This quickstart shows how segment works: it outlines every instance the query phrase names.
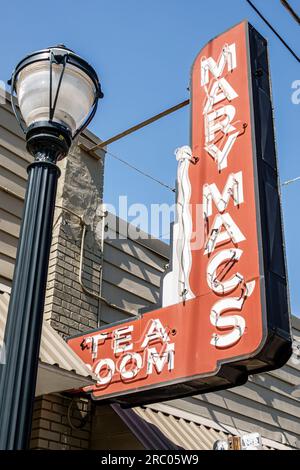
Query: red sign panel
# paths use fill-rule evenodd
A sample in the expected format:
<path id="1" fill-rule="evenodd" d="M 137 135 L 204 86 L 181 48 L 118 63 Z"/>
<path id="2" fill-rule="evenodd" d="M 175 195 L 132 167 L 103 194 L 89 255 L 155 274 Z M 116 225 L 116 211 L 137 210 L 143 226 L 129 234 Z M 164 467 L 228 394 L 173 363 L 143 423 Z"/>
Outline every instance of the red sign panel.
<path id="1" fill-rule="evenodd" d="M 191 78 L 192 130 L 191 152 L 198 162 L 181 159 L 182 194 L 187 194 L 189 205 L 182 217 L 185 222 L 184 262 L 179 275 L 175 276 L 177 262 L 173 255 L 171 278 L 177 280 L 177 284 L 164 281 L 162 289 L 169 290 L 163 301 L 163 307 L 142 315 L 137 319 L 103 328 L 69 339 L 69 344 L 97 375 L 98 384 L 87 389 L 95 399 L 117 401 L 128 404 L 146 403 L 209 391 L 241 384 L 247 380 L 248 374 L 281 366 L 290 356 L 290 331 L 284 256 L 282 246 L 282 235 L 267 58 L 265 41 L 247 22 L 243 22 L 207 44 L 198 55 L 193 65 Z M 204 243 L 197 244 L 199 210 L 204 226 Z M 184 288 L 176 300 L 176 292 L 180 282 Z"/>

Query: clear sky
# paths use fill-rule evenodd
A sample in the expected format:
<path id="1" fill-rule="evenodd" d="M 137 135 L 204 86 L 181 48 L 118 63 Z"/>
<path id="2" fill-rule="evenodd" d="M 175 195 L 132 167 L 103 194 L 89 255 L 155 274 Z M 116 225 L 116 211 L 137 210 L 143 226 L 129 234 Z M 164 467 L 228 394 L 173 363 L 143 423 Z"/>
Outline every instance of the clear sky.
<path id="1" fill-rule="evenodd" d="M 17 61 L 29 52 L 62 42 L 91 62 L 99 74 L 105 96 L 90 129 L 101 138 L 105 139 L 150 116 L 189 97 L 187 90 L 191 65 L 196 55 L 208 40 L 244 19 L 248 19 L 269 41 L 280 177 L 282 182 L 300 175 L 299 135 L 300 104 L 292 104 L 292 83 L 300 78 L 300 66 L 244 0 L 84 0 L 53 0 L 48 2 L 15 0 L 1 3 L 0 56 L 0 80 L 8 79 Z M 185 108 L 137 133 L 109 146 L 112 152 L 173 187 L 176 173 L 175 148 L 189 143 L 189 109 Z M 130 203 L 172 203 L 175 194 L 125 167 L 108 156 L 106 161 L 105 180 L 105 201 L 117 205 L 119 195 L 127 195 Z M 300 295 L 298 269 L 300 262 L 299 237 L 300 224 L 299 219 L 300 181 L 283 188 L 282 197 L 288 265 L 293 313 L 300 316 Z M 299 55 L 300 51 L 299 26 L 281 5 L 280 0 L 252 0 Z M 290 0 L 291 5 L 300 13 L 300 0 Z"/>

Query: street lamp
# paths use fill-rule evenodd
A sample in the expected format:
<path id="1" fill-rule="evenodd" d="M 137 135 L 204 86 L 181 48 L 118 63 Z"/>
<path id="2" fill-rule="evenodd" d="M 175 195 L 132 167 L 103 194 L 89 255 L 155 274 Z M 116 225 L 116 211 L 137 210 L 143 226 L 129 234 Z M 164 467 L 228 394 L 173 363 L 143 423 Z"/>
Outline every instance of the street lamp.
<path id="1" fill-rule="evenodd" d="M 103 97 L 100 84 L 96 72 L 86 61 L 64 46 L 60 45 L 33 53 L 24 58 L 17 66 L 10 81 L 12 106 L 18 121 L 26 136 L 27 150 L 34 156 L 34 162 L 28 166 L 28 181 L 18 247 L 4 340 L 6 349 L 6 364 L 0 367 L 0 449 L 25 449 L 28 445 L 29 441 L 37 372 L 45 295 L 57 182 L 60 172 L 55 162 L 66 156 L 75 137 L 86 128 L 96 112 L 98 99 Z M 17 106 L 14 101 L 14 93 L 17 99 Z"/>

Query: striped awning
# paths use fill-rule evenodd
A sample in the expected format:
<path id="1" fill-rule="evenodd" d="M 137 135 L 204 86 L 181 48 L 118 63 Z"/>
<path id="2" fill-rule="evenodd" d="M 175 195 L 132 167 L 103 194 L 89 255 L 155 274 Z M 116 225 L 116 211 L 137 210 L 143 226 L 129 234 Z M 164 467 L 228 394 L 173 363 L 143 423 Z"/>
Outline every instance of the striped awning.
<path id="1" fill-rule="evenodd" d="M 149 450 L 212 450 L 215 442 L 219 440 L 227 440 L 229 436 L 241 436 L 247 434 L 247 431 L 243 431 L 229 426 L 224 426 L 218 423 L 203 417 L 175 408 L 170 404 L 158 403 L 142 407 L 138 407 L 130 409 L 123 409 L 118 405 L 112 405 L 113 409 L 122 419 L 145 448 Z M 269 439 L 262 438 L 262 450 L 290 450 L 290 447 L 279 443 Z"/>
<path id="2" fill-rule="evenodd" d="M 212 450 L 214 443 L 218 440 L 227 440 L 228 435 L 222 431 L 211 428 L 202 424 L 176 417 L 174 415 L 162 413 L 161 411 L 156 411 L 148 407 L 144 408 L 138 407 L 140 408 L 135 408 L 135 413 L 142 419 L 155 426 L 166 436 L 168 440 L 173 442 L 177 447 L 187 450 Z"/>
<path id="3" fill-rule="evenodd" d="M 44 321 L 43 325 L 40 349 L 38 373 L 36 389 L 36 396 L 41 395 L 69 390 L 78 389 L 91 384 L 95 381 L 95 377 L 91 371 L 77 355 L 71 349 L 55 330 L 51 326 L 48 322 Z M 3 346 L 3 341 L 7 314 L 9 301 L 9 293 L 2 293 L 0 296 L 0 346 Z M 5 351 L 3 347 L 1 349 L 1 361 L 5 360 Z"/>

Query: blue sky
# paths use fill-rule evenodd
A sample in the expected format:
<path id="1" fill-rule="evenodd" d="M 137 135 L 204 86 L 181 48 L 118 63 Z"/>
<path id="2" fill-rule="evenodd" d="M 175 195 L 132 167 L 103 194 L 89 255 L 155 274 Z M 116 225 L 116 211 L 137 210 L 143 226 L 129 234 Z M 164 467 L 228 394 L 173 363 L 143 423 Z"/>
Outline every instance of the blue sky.
<path id="1" fill-rule="evenodd" d="M 191 65 L 198 52 L 208 40 L 243 19 L 248 19 L 269 41 L 280 179 L 284 181 L 300 175 L 299 134 L 300 106 L 292 103 L 292 83 L 300 78 L 299 64 L 251 9 L 245 0 L 150 0 L 54 0 L 50 2 L 13 0 L 15 2 L 2 2 L 1 8 L 2 18 L 0 33 L 0 79 L 7 79 L 17 61 L 29 52 L 58 43 L 64 43 L 91 62 L 99 74 L 105 96 L 90 129 L 100 137 L 105 139 L 150 116 L 189 97 L 187 90 Z M 185 108 L 137 133 L 109 146 L 112 152 L 173 187 L 176 173 L 175 148 L 189 143 L 189 109 Z M 105 184 L 105 201 L 117 205 L 119 195 L 127 195 L 130 203 L 173 203 L 173 193 L 116 162 L 108 156 L 106 161 Z M 298 286 L 298 267 L 300 263 L 299 236 L 300 224 L 298 214 L 300 181 L 283 188 L 282 196 L 292 307 L 295 314 L 300 315 L 300 290 Z M 252 0 L 299 55 L 299 27 L 282 6 L 279 0 Z M 300 0 L 291 0 L 291 4 L 300 12 Z"/>

